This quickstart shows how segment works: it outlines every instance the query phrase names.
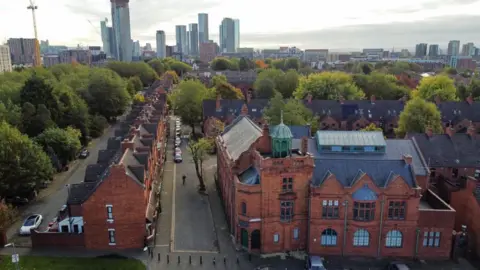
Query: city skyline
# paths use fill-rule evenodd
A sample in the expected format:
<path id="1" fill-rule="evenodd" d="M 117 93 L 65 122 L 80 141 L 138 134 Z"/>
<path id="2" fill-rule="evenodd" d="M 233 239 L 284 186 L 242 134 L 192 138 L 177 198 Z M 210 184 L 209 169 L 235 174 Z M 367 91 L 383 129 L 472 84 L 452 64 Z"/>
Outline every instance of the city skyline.
<path id="1" fill-rule="evenodd" d="M 429 0 L 414 1 L 408 0 L 401 3 L 392 3 L 377 5 L 377 0 L 369 0 L 370 4 L 348 3 L 350 8 L 338 17 L 335 13 L 318 16 L 314 16 L 310 8 L 298 18 L 286 7 L 275 7 L 270 14 L 276 14 L 266 21 L 255 15 L 264 14 L 262 6 L 270 6 L 269 1 L 255 4 L 255 9 L 249 8 L 249 13 L 244 13 L 246 4 L 231 0 L 226 3 L 215 0 L 207 0 L 192 4 L 186 3 L 185 8 L 176 6 L 172 0 L 160 3 L 147 0 L 131 0 L 130 5 L 130 15 L 133 40 L 140 40 L 141 44 L 150 43 L 155 44 L 155 34 L 158 29 L 165 31 L 167 45 L 175 45 L 175 25 L 187 25 L 191 23 L 198 23 L 198 13 L 209 13 L 209 39 L 218 41 L 218 26 L 224 17 L 238 18 L 241 22 L 241 47 L 270 48 L 288 45 L 303 48 L 332 48 L 330 49 L 377 47 L 385 48 L 400 47 L 412 48 L 418 43 L 439 44 L 442 49 L 446 47 L 449 40 L 460 40 L 462 44 L 467 42 L 480 43 L 476 27 L 480 22 L 480 16 L 472 16 L 480 7 L 480 1 L 470 0 L 433 1 Z M 73 1 L 58 2 L 54 1 L 37 0 L 39 37 L 42 40 L 49 39 L 51 44 L 74 46 L 78 44 L 87 45 L 101 45 L 101 40 L 99 22 L 106 17 L 110 18 L 110 0 L 93 5 L 91 0 L 81 4 Z M 19 22 L 16 28 L 1 28 L 0 40 L 17 37 L 27 38 L 33 36 L 32 24 L 25 9 L 24 3 L 15 2 L 0 11 L 0 23 L 8 26 L 8 21 L 19 16 L 25 16 L 25 20 Z M 325 5 L 329 10 L 337 8 L 344 10 L 347 3 L 341 0 Z M 302 0 L 300 4 L 315 6 L 316 2 L 309 0 Z M 158 16 L 147 16 L 157 11 L 157 7 L 162 10 Z M 279 19 L 286 16 L 291 16 L 292 20 Z M 69 20 L 69 23 L 57 23 L 62 20 Z M 371 7 L 381 6 L 381 9 Z"/>

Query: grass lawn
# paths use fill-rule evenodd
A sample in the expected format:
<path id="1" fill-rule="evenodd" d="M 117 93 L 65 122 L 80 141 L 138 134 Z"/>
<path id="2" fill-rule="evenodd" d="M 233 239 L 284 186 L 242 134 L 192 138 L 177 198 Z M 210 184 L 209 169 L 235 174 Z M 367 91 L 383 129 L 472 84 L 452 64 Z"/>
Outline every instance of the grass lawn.
<path id="1" fill-rule="evenodd" d="M 20 270 L 27 270 L 87 270 L 145 270 L 146 266 L 140 261 L 133 259 L 102 258 L 73 258 L 51 257 L 20 256 Z M 11 256 L 0 256 L 0 270 L 15 270 L 15 266 L 11 263 Z"/>

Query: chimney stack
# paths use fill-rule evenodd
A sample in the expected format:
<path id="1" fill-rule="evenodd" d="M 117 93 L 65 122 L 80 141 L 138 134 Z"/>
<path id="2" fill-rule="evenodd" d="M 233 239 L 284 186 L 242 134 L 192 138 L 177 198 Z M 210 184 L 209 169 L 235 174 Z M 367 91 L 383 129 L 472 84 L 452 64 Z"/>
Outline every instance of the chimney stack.
<path id="1" fill-rule="evenodd" d="M 220 95 L 217 95 L 216 102 L 216 109 L 217 111 L 221 109 L 221 99 Z"/>
<path id="2" fill-rule="evenodd" d="M 472 121 L 470 121 L 470 124 L 467 130 L 467 133 L 472 139 L 476 137 L 476 130 L 475 126 L 474 126 Z"/>
<path id="3" fill-rule="evenodd" d="M 470 105 L 472 105 L 474 101 L 473 98 L 472 94 L 470 94 L 466 99 L 467 103 Z"/>
<path id="4" fill-rule="evenodd" d="M 307 96 L 307 103 L 310 104 L 311 104 L 313 96 L 313 95 L 309 93 Z"/>
<path id="5" fill-rule="evenodd" d="M 246 103 L 244 103 L 241 109 L 241 115 L 243 116 L 247 116 L 248 114 L 248 105 L 247 107 Z"/>
<path id="6" fill-rule="evenodd" d="M 412 156 L 408 154 L 404 154 L 402 155 L 404 162 L 405 160 L 406 165 L 412 165 Z"/>
<path id="7" fill-rule="evenodd" d="M 267 137 L 271 136 L 269 134 L 269 126 L 266 122 L 263 126 L 263 128 L 262 135 L 266 137 Z"/>
<path id="8" fill-rule="evenodd" d="M 246 101 L 248 105 L 251 101 L 252 96 L 252 92 L 250 91 L 248 91 L 247 94 L 247 98 Z"/>
<path id="9" fill-rule="evenodd" d="M 343 96 L 340 96 L 339 99 L 340 104 L 344 104 L 344 102 L 345 100 Z"/>
<path id="10" fill-rule="evenodd" d="M 134 146 L 134 142 L 132 142 L 128 139 L 126 137 L 126 140 L 125 138 L 123 142 L 122 140 L 121 147 L 123 152 L 124 152 L 128 149 L 132 150 L 133 151 Z"/>
<path id="11" fill-rule="evenodd" d="M 439 95 L 436 95 L 435 98 L 435 102 L 438 106 L 441 102 L 441 99 Z"/>
<path id="12" fill-rule="evenodd" d="M 302 155 L 306 155 L 308 151 L 308 137 L 304 136 L 303 138 L 302 136 L 301 143 L 301 148 L 300 150 Z"/>
<path id="13" fill-rule="evenodd" d="M 426 131 L 427 132 L 425 132 L 428 137 L 431 138 L 433 135 L 433 130 L 431 126 L 427 126 Z"/>
<path id="14" fill-rule="evenodd" d="M 375 95 L 371 95 L 370 99 L 371 103 L 371 104 L 375 104 L 376 99 Z"/>
<path id="15" fill-rule="evenodd" d="M 455 130 L 454 129 L 450 127 L 446 127 L 445 129 L 445 133 L 449 135 L 449 137 L 453 137 L 455 133 Z"/>

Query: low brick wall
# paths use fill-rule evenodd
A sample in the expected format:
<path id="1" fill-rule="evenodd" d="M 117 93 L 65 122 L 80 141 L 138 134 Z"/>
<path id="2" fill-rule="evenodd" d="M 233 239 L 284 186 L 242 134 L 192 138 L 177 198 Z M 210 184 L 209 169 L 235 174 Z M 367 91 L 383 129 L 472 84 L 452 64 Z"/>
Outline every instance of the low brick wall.
<path id="1" fill-rule="evenodd" d="M 47 232 L 38 232 L 32 230 L 31 236 L 32 244 L 32 248 L 55 247 L 55 248 L 70 247 L 85 247 L 84 234 L 69 233 Z"/>

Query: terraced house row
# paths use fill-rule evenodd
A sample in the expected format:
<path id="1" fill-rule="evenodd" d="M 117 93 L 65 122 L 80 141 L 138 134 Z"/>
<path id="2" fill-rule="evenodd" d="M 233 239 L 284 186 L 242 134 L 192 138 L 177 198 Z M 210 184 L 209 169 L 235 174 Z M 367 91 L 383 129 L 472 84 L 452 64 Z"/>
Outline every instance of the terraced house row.
<path id="1" fill-rule="evenodd" d="M 392 137 L 394 130 L 398 125 L 399 116 L 405 105 L 405 100 L 378 100 L 373 96 L 368 100 L 313 100 L 309 95 L 304 101 L 306 107 L 319 117 L 319 128 L 322 130 L 359 130 L 373 123 L 384 130 L 384 134 L 388 137 Z M 205 100 L 203 103 L 203 126 L 205 134 L 210 135 L 214 134 L 214 120 L 216 119 L 228 124 L 241 114 L 247 115 L 253 120 L 260 125 L 264 123 L 263 115 L 263 111 L 268 104 L 269 100 L 265 99 L 250 99 L 248 95 L 246 101 L 240 100 L 223 100 L 219 98 L 215 100 Z M 465 132 L 472 122 L 478 132 L 480 129 L 480 102 L 476 102 L 469 96 L 465 101 L 447 101 L 443 102 L 437 98 L 436 102 L 437 106 L 441 113 L 444 127 L 451 127 L 457 132 Z"/>
<path id="2" fill-rule="evenodd" d="M 471 190 L 476 188 L 475 170 L 465 168 L 471 166 L 478 169 L 478 164 L 471 164 L 472 159 L 480 160 L 480 144 L 471 125 L 467 134 L 454 133 L 452 127 L 449 134 L 435 135 L 427 130 L 425 134 L 410 134 L 408 139 L 385 139 L 381 132 L 320 130 L 312 137 L 301 127 L 290 127 L 283 124 L 271 127 L 266 124 L 261 125 L 245 114 L 235 118 L 216 139 L 218 165 L 216 177 L 220 188 L 231 233 L 239 245 L 250 252 L 267 253 L 283 253 L 302 249 L 312 255 L 332 255 L 382 257 L 401 257 L 443 259 L 450 257 L 451 252 L 464 248 L 464 238 L 461 233 L 454 237 L 452 231 L 460 231 L 465 222 L 475 223 L 477 220 L 465 220 L 470 213 L 463 213 L 476 207 L 478 214 L 478 203 Z M 432 179 L 437 179 L 442 174 L 455 188 L 451 193 L 453 207 L 438 195 L 438 182 L 431 184 Z M 456 171 L 459 177 L 451 180 Z"/>
<path id="3" fill-rule="evenodd" d="M 70 247 L 101 250 L 116 249 L 144 248 L 145 242 L 155 234 L 154 231 L 161 184 L 159 176 L 162 172 L 165 158 L 166 132 L 166 96 L 164 83 L 156 82 L 144 94 L 146 98 L 146 103 L 139 105 L 134 105 L 124 121 L 120 124 L 120 128 L 115 131 L 115 137 L 109 138 L 107 149 L 99 151 L 97 163 L 89 165 L 86 169 L 84 182 L 68 186 L 68 195 L 64 211 L 60 211 L 57 222 L 45 232 L 34 231 L 31 236 L 33 249 L 47 246 L 60 247 Z"/>

